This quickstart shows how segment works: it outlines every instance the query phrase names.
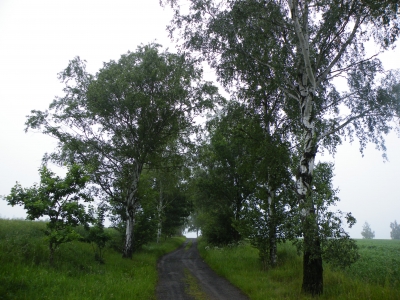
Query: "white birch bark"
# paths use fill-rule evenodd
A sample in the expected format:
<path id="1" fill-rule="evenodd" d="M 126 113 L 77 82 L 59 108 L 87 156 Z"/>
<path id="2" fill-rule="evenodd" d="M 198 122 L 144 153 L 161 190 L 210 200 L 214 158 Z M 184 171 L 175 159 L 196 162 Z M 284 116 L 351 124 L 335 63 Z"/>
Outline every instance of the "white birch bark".
<path id="1" fill-rule="evenodd" d="M 125 245 L 124 246 L 123 257 L 130 258 L 132 257 L 133 251 L 134 234 L 134 230 L 136 211 L 138 205 L 137 192 L 142 166 L 136 163 L 136 167 L 133 173 L 131 184 L 128 193 L 127 197 L 125 210 L 127 219 L 126 222 Z"/>
<path id="2" fill-rule="evenodd" d="M 157 243 L 159 243 L 162 231 L 162 220 L 163 202 L 163 196 L 162 183 L 160 180 L 160 194 L 159 201 L 157 207 L 157 215 L 158 219 L 157 228 Z"/>
<path id="3" fill-rule="evenodd" d="M 304 67 L 300 70 L 298 79 L 299 99 L 298 99 L 301 111 L 301 122 L 304 128 L 303 139 L 304 144 L 299 167 L 299 174 L 296 187 L 300 200 L 304 204 L 305 199 L 308 192 L 311 188 L 310 186 L 313 172 L 316 152 L 316 146 L 315 125 L 312 118 L 314 101 L 314 97 L 316 89 L 316 83 L 314 74 L 311 65 L 309 43 L 308 29 L 308 4 L 306 0 L 303 9 L 303 22 L 305 22 L 302 27 L 300 23 L 300 17 L 298 7 L 298 0 L 288 0 L 288 2 L 291 12 L 296 35 L 298 38 L 298 52 L 302 54 Z"/>
<path id="4" fill-rule="evenodd" d="M 308 0 L 301 1 L 301 10 L 302 14 L 300 17 L 299 4 L 299 0 L 288 0 L 296 35 L 298 39 L 297 52 L 302 55 L 302 59 L 299 65 L 298 92 L 300 109 L 301 115 L 300 116 L 303 129 L 303 136 L 302 138 L 303 148 L 301 152 L 299 170 L 296 183 L 296 190 L 299 200 L 299 205 L 302 210 L 302 228 L 304 239 L 303 266 L 303 276 L 302 291 L 308 294 L 316 295 L 322 294 L 323 288 L 323 276 L 322 259 L 317 220 L 315 213 L 315 209 L 311 194 L 311 186 L 315 161 L 315 157 L 317 152 L 317 139 L 315 131 L 315 123 L 313 119 L 314 99 L 316 88 L 316 82 L 310 58 L 308 26 Z"/>
<path id="5" fill-rule="evenodd" d="M 268 206 L 269 230 L 269 264 L 273 267 L 277 265 L 277 248 L 276 229 L 275 214 L 274 192 L 269 188 L 268 189 L 268 202 L 269 208 Z"/>

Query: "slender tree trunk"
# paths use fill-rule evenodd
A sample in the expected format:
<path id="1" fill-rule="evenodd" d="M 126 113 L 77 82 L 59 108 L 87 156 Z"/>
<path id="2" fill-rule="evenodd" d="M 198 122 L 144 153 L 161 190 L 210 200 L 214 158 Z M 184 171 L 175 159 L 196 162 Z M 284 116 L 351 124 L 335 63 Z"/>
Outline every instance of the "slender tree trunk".
<path id="1" fill-rule="evenodd" d="M 162 213 L 158 212 L 158 217 L 157 232 L 157 243 L 159 243 L 161 237 L 162 231 L 162 225 L 161 214 Z"/>
<path id="2" fill-rule="evenodd" d="M 142 167 L 141 165 L 137 165 L 132 178 L 131 186 L 128 193 L 125 210 L 126 212 L 126 219 L 127 217 L 126 225 L 125 242 L 123 252 L 123 258 L 132 258 L 134 247 L 134 227 L 136 219 L 136 209 L 138 204 L 137 193 L 138 185 Z"/>
<path id="3" fill-rule="evenodd" d="M 135 212 L 133 208 L 127 207 L 126 210 L 127 219 L 126 224 L 125 243 L 123 253 L 123 257 L 126 258 L 132 258 L 133 250 L 134 234 L 135 216 Z"/>
<path id="4" fill-rule="evenodd" d="M 269 251 L 269 262 L 270 266 L 275 267 L 277 264 L 278 257 L 277 256 L 277 246 L 276 231 L 276 227 L 274 226 L 270 226 L 269 232 L 270 236 Z"/>
<path id="5" fill-rule="evenodd" d="M 268 194 L 269 192 L 268 201 L 268 206 L 269 204 L 268 213 L 268 219 L 269 225 L 268 223 L 269 243 L 269 265 L 273 267 L 277 265 L 277 236 L 275 213 L 274 193 L 268 187 Z"/>
<path id="6" fill-rule="evenodd" d="M 240 215 L 242 208 L 243 204 L 243 200 L 241 195 L 237 190 L 236 197 L 236 206 L 234 214 L 235 221 L 238 222 L 240 219 Z M 235 242 L 236 242 L 240 241 L 241 237 L 241 236 L 239 232 L 236 228 L 233 228 L 234 232 L 234 238 Z M 237 180 L 236 179 L 236 184 L 239 185 L 237 182 L 239 181 Z"/>
<path id="7" fill-rule="evenodd" d="M 162 185 L 160 180 L 160 193 L 159 202 L 157 206 L 157 216 L 158 220 L 157 227 L 157 243 L 159 243 L 162 231 L 162 216 L 163 204 L 163 200 Z"/>

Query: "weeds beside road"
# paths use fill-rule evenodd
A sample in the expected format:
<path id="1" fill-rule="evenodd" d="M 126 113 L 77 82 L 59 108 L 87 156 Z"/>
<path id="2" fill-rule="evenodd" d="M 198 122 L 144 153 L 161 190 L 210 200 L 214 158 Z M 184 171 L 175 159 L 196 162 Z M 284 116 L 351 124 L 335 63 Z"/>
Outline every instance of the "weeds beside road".
<path id="1" fill-rule="evenodd" d="M 156 266 L 158 259 L 163 255 L 175 249 L 182 244 L 185 238 L 172 238 L 160 244 L 151 244 L 144 246 L 142 251 L 135 253 L 132 259 L 122 259 L 122 254 L 110 248 L 106 249 L 104 256 L 105 264 L 99 264 L 94 258 L 94 253 L 91 244 L 76 241 L 61 245 L 55 256 L 55 263 L 53 267 L 49 265 L 49 252 L 43 231 L 46 227 L 44 222 L 38 222 L 18 220 L 0 220 L 0 299 L 42 299 L 97 299 L 155 299 L 155 289 L 158 277 Z M 109 229 L 110 234 L 117 235 L 116 231 Z"/>
<path id="2" fill-rule="evenodd" d="M 207 263 L 220 275 L 226 278 L 249 296 L 252 300 L 277 299 L 313 299 L 301 294 L 302 274 L 302 257 L 297 255 L 295 247 L 288 243 L 280 245 L 278 249 L 279 260 L 277 268 L 263 271 L 260 265 L 257 250 L 245 243 L 238 246 L 220 248 L 216 247 L 209 247 L 200 239 L 199 244 L 199 251 Z M 400 291 L 399 279 L 400 263 L 400 241 L 388 240 L 359 240 L 358 244 L 360 248 L 360 260 L 345 271 L 334 270 L 328 265 L 324 265 L 324 294 L 317 299 L 375 299 L 380 300 L 385 299 L 399 299 Z"/>

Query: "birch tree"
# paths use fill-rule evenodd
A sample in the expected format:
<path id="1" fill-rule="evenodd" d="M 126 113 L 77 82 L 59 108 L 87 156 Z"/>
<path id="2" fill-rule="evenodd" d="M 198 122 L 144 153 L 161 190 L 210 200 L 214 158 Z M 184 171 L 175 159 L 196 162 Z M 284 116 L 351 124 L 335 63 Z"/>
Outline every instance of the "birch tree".
<path id="1" fill-rule="evenodd" d="M 393 0 L 381 1 L 348 0 L 322 1 L 307 0 L 265 1 L 257 0 L 233 1 L 213 1 L 191 0 L 183 12 L 179 10 L 178 1 L 169 0 L 176 12 L 169 32 L 179 31 L 183 47 L 201 54 L 216 70 L 220 82 L 228 88 L 232 87 L 232 79 L 239 83 L 234 91 L 265 92 L 262 104 L 282 121 L 278 124 L 290 127 L 292 142 L 300 146 L 296 184 L 297 201 L 302 214 L 302 234 L 304 238 L 303 292 L 315 295 L 323 293 L 322 253 L 318 231 L 316 210 L 311 190 L 316 153 L 325 149 L 333 153 L 344 138 L 359 139 L 361 152 L 369 141 L 375 143 L 379 149 L 385 150 L 384 137 L 398 121 L 400 89 L 398 72 L 384 70 L 377 55 L 393 46 L 399 36 L 398 2 Z M 376 44 L 379 49 L 376 53 L 368 54 L 363 43 L 368 41 Z M 338 77 L 347 80 L 347 89 L 338 90 L 335 84 Z M 273 97 L 274 93 L 284 97 Z"/>
<path id="2" fill-rule="evenodd" d="M 189 137 L 194 118 L 212 103 L 211 99 L 216 95 L 217 89 L 201 79 L 202 72 L 195 61 L 185 56 L 160 51 L 160 45 L 152 44 L 138 47 L 137 52 L 129 52 L 116 61 L 105 62 L 103 67 L 95 76 L 87 73 L 85 62 L 78 57 L 72 60 L 64 71 L 59 74 L 61 81 L 65 83 L 64 96 L 55 98 L 48 111 L 33 111 L 26 124 L 28 129 L 40 129 L 43 133 L 54 137 L 58 142 L 57 151 L 47 157 L 57 162 L 72 161 L 90 166 L 93 171 L 92 180 L 98 184 L 107 199 L 119 204 L 121 210 L 121 218 L 125 221 L 126 229 L 123 257 L 130 258 L 133 252 L 135 216 L 140 207 L 140 200 L 137 193 L 140 177 L 145 164 L 153 166 L 157 162 L 157 158 L 171 141 L 179 138 L 182 142 Z"/>

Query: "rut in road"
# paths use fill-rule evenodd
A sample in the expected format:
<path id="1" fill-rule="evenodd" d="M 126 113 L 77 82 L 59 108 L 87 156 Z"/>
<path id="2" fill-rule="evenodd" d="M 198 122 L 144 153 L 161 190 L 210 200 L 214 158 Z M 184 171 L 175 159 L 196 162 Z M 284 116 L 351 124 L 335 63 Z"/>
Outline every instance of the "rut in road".
<path id="1" fill-rule="evenodd" d="M 217 275 L 202 259 L 197 249 L 197 239 L 187 239 L 184 245 L 177 250 L 168 254 L 161 258 L 158 264 L 159 281 L 156 291 L 158 300 L 198 300 L 189 294 L 189 285 L 187 282 L 188 273 L 195 278 L 205 297 L 200 299 L 221 300 L 248 300 L 249 298 L 225 279 Z M 185 249 L 185 246 L 191 242 L 190 249 Z"/>

